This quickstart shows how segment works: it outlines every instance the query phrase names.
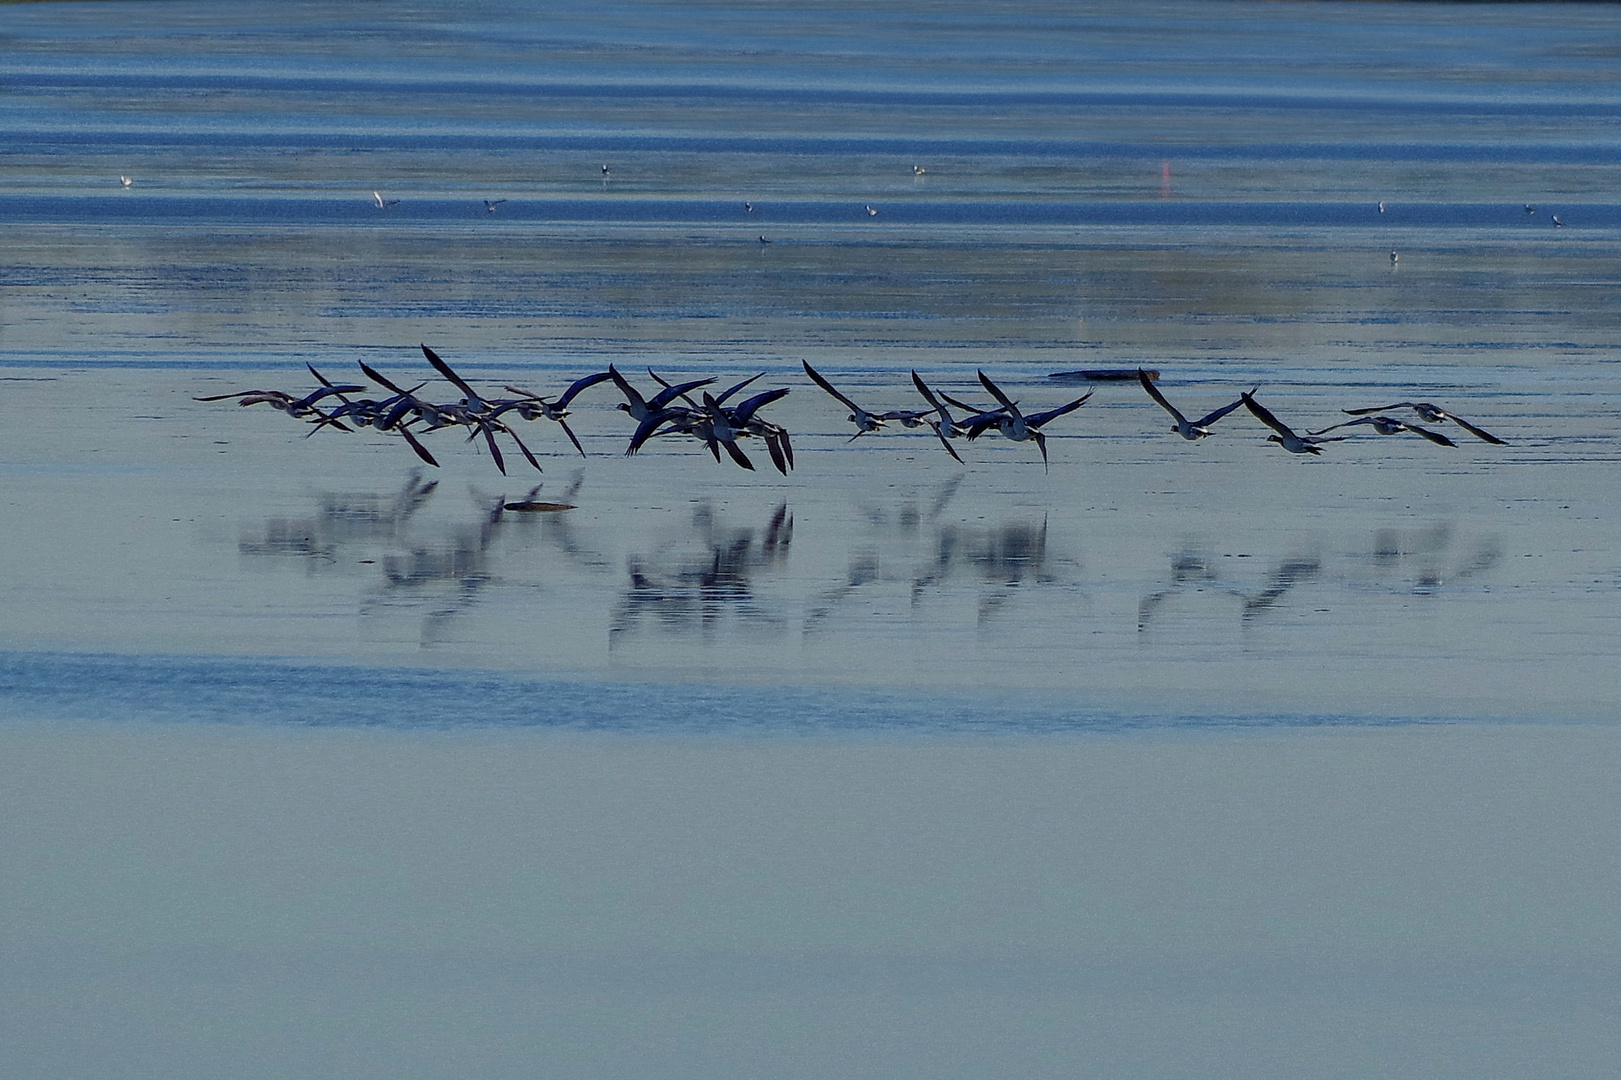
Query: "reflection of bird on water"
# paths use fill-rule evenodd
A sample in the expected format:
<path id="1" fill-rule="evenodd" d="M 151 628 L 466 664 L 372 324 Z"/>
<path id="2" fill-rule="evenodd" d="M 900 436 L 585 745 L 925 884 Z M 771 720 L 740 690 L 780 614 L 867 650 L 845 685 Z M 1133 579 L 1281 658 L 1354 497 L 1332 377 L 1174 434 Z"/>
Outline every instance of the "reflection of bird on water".
<path id="1" fill-rule="evenodd" d="M 1265 587 L 1259 592 L 1252 595 L 1239 594 L 1243 597 L 1242 619 L 1247 621 L 1272 608 L 1300 583 L 1313 579 L 1321 572 L 1321 561 L 1315 558 L 1301 558 L 1287 561 L 1281 564 L 1270 573 Z"/>
<path id="2" fill-rule="evenodd" d="M 1215 583 L 1218 577 L 1207 557 L 1196 552 L 1184 551 L 1173 556 L 1171 564 L 1172 575 L 1170 585 L 1166 588 L 1143 597 L 1139 604 L 1138 631 L 1145 631 L 1151 618 L 1166 600 L 1190 585 L 1197 591 L 1202 591 L 1202 586 Z"/>
<path id="3" fill-rule="evenodd" d="M 1458 425 L 1479 439 L 1497 445 L 1506 445 L 1505 441 L 1489 433 L 1469 422 L 1431 403 L 1423 402 L 1400 402 L 1389 406 L 1358 409 L 1346 409 L 1342 411 L 1349 415 L 1358 416 L 1389 412 L 1401 409 L 1411 409 L 1417 413 L 1421 419 L 1431 423 L 1451 422 Z"/>
<path id="4" fill-rule="evenodd" d="M 1268 441 L 1277 442 L 1287 451 L 1297 454 L 1321 454 L 1319 444 L 1334 441 L 1342 441 L 1343 437 L 1324 438 L 1313 436 L 1300 436 L 1280 421 L 1269 411 L 1254 400 L 1251 393 L 1247 392 L 1241 395 L 1241 400 L 1252 414 L 1276 433 L 1268 437 Z"/>
<path id="5" fill-rule="evenodd" d="M 1246 624 L 1278 605 L 1296 586 L 1319 577 L 1323 569 L 1321 560 L 1310 555 L 1285 560 L 1269 572 L 1262 587 L 1254 593 L 1230 587 L 1216 589 L 1221 595 L 1235 597 L 1241 601 L 1241 621 Z M 1171 583 L 1165 588 L 1143 597 L 1139 604 L 1138 631 L 1144 631 L 1166 601 L 1190 588 L 1197 593 L 1219 586 L 1220 576 L 1208 556 L 1186 550 L 1171 557 Z"/>
<path id="6" fill-rule="evenodd" d="M 1409 432 L 1419 435 L 1436 444 L 1449 447 L 1455 447 L 1456 443 L 1446 436 L 1417 425 L 1407 423 L 1383 416 L 1362 416 L 1357 419 L 1341 423 L 1310 433 L 1311 436 L 1317 436 L 1333 430 L 1359 425 L 1370 425 L 1380 435 L 1393 435 Z"/>
<path id="7" fill-rule="evenodd" d="M 752 623 L 781 622 L 754 598 L 754 577 L 763 570 L 779 566 L 788 558 L 794 524 L 786 502 L 777 507 L 765 528 L 721 529 L 712 506 L 703 503 L 694 509 L 692 528 L 700 549 L 684 558 L 632 555 L 627 561 L 629 585 L 610 617 L 610 643 L 639 626 L 645 616 L 671 632 L 709 631 L 730 615 Z"/>
<path id="8" fill-rule="evenodd" d="M 1209 426 L 1244 404 L 1243 397 L 1210 413 L 1196 421 L 1191 422 L 1164 397 L 1146 371 L 1138 369 L 1138 377 L 1141 384 L 1151 397 L 1174 418 L 1175 426 L 1171 429 L 1186 440 L 1193 441 L 1210 435 Z"/>

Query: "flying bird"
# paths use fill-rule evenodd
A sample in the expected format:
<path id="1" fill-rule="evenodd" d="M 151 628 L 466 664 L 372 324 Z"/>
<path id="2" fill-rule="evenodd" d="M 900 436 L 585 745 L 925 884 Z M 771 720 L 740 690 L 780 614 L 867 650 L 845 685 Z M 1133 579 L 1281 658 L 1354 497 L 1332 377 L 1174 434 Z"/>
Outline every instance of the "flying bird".
<path id="1" fill-rule="evenodd" d="M 1347 415 L 1358 416 L 1391 412 L 1401 409 L 1411 409 L 1418 414 L 1420 418 L 1429 423 L 1453 422 L 1483 441 L 1497 445 L 1506 445 L 1505 441 L 1489 433 L 1467 421 L 1431 403 L 1423 402 L 1401 402 L 1389 406 L 1363 409 L 1343 410 Z"/>
<path id="2" fill-rule="evenodd" d="M 1319 444 L 1334 441 L 1342 441 L 1343 437 L 1322 438 L 1314 436 L 1301 436 L 1280 421 L 1269 411 L 1254 400 L 1251 392 L 1244 392 L 1240 399 L 1252 414 L 1275 432 L 1267 440 L 1279 443 L 1284 449 L 1292 453 L 1317 455 L 1321 453 Z"/>
<path id="3" fill-rule="evenodd" d="M 1308 434 L 1314 437 L 1336 429 L 1366 424 L 1372 426 L 1375 431 L 1382 435 L 1393 435 L 1409 432 L 1417 434 L 1438 445 L 1455 447 L 1456 443 L 1443 434 L 1427 429 L 1415 424 L 1409 424 L 1390 417 L 1369 415 L 1360 417 L 1354 420 L 1341 423 Z"/>
<path id="4" fill-rule="evenodd" d="M 1175 424 L 1172 430 L 1188 441 L 1193 441 L 1210 435 L 1209 426 L 1244 404 L 1243 397 L 1210 413 L 1196 421 L 1190 421 L 1163 396 L 1145 370 L 1138 369 L 1138 377 L 1141 384 L 1151 397 L 1174 418 Z"/>

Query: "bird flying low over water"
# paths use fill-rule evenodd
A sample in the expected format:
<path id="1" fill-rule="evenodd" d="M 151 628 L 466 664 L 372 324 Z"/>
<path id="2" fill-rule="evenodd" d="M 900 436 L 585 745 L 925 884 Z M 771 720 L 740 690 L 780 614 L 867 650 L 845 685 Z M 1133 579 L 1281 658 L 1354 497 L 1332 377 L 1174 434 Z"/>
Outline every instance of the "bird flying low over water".
<path id="1" fill-rule="evenodd" d="M 939 419 L 930 424 L 946 452 L 961 464 L 962 460 L 950 442 L 950 438 L 967 437 L 967 428 L 958 424 L 947 409 L 924 382 L 914 369 L 911 374 L 915 386 L 937 415 Z"/>
<path id="2" fill-rule="evenodd" d="M 807 375 L 823 390 L 850 410 L 849 421 L 856 425 L 857 430 L 851 437 L 851 441 L 858 437 L 881 429 L 885 423 L 883 416 L 871 413 L 856 405 L 852 400 L 836 389 L 814 368 L 806 361 L 802 361 L 802 365 Z"/>
<path id="3" fill-rule="evenodd" d="M 1091 390 L 1080 398 L 1053 409 L 1027 416 L 1021 413 L 1016 404 L 981 370 L 977 375 L 982 385 L 1000 403 L 1001 411 L 991 413 L 982 413 L 969 421 L 968 439 L 973 440 L 993 426 L 1005 437 L 1013 441 L 1034 441 L 1040 450 L 1045 470 L 1049 467 L 1045 435 L 1040 429 L 1045 424 L 1082 406 L 1092 395 Z"/>
<path id="4" fill-rule="evenodd" d="M 1431 403 L 1423 402 L 1401 402 L 1388 406 L 1373 408 L 1341 410 L 1349 415 L 1358 416 L 1391 412 L 1402 409 L 1411 409 L 1418 414 L 1420 418 L 1429 423 L 1439 423 L 1449 421 L 1458 425 L 1479 439 L 1497 445 L 1506 445 L 1505 441 L 1489 433 L 1469 422 Z"/>
<path id="5" fill-rule="evenodd" d="M 1190 421 L 1163 396 L 1145 370 L 1139 368 L 1137 374 L 1141 384 L 1155 402 L 1171 414 L 1176 423 L 1172 430 L 1188 441 L 1193 441 L 1210 435 L 1209 426 L 1244 404 L 1243 397 L 1210 413 L 1196 421 Z"/>
<path id="6" fill-rule="evenodd" d="M 1269 411 L 1254 400 L 1251 392 L 1244 392 L 1240 399 L 1252 414 L 1275 432 L 1267 440 L 1279 443 L 1284 449 L 1292 453 L 1317 455 L 1321 453 L 1320 444 L 1335 441 L 1343 441 L 1343 436 L 1326 438 L 1299 435 L 1279 420 Z"/>
<path id="7" fill-rule="evenodd" d="M 1308 434 L 1314 437 L 1333 430 L 1359 425 L 1370 425 L 1380 435 L 1394 435 L 1406 432 L 1414 433 L 1438 445 L 1455 447 L 1456 443 L 1446 436 L 1414 424 L 1409 424 L 1390 417 L 1370 415 L 1331 426 Z"/>
<path id="8" fill-rule="evenodd" d="M 488 199 L 483 200 L 485 208 L 487 212 L 494 213 L 499 207 L 509 200 L 503 199 L 492 200 Z"/>
<path id="9" fill-rule="evenodd" d="M 507 411 L 515 411 L 524 420 L 546 419 L 557 422 L 581 456 L 586 456 L 580 442 L 566 421 L 569 403 L 582 391 L 612 378 L 612 372 L 605 371 L 585 376 L 574 381 L 557 399 L 550 401 L 536 394 L 511 386 L 506 386 L 505 390 L 522 396 L 498 403 L 492 410 L 492 416 L 498 416 Z"/>

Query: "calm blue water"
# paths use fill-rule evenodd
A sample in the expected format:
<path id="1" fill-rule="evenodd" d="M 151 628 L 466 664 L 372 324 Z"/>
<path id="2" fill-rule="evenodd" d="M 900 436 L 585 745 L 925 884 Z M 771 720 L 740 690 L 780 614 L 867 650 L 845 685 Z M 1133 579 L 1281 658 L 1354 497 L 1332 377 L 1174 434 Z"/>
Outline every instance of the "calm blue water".
<path id="1" fill-rule="evenodd" d="M 1614 651 L 1607 615 L 1621 563 L 1608 527 L 1621 513 L 1602 467 L 1621 456 L 1612 421 L 1621 338 L 1621 12 L 1599 5 L 1133 4 L 795 6 L 507 3 L 467 11 L 426 3 L 178 3 L 0 5 L 0 228 L 0 366 L 18 373 L 0 397 L 0 476 L 14 520 L 6 690 L 14 711 L 64 715 L 264 716 L 293 723 L 413 723 L 372 700 L 372 685 L 412 697 L 435 725 L 487 691 L 469 668 L 515 667 L 496 696 L 560 701 L 571 726 L 656 730 L 670 701 L 680 728 L 1051 730 L 1457 715 L 1447 691 L 1533 654 L 1552 662 Z M 335 612 L 368 611 L 364 587 L 268 590 L 253 569 L 230 562 L 239 535 L 299 516 L 311 491 L 394 491 L 410 462 L 366 440 L 304 442 L 260 417 L 189 400 L 251 384 L 307 390 L 306 361 L 339 375 L 361 360 L 419 372 L 425 340 L 481 381 L 557 384 L 607 364 L 738 377 L 763 369 L 796 391 L 781 407 L 810 465 L 782 484 L 803 534 L 785 587 L 801 614 L 867 572 L 915 581 L 966 526 L 996 537 L 1038 519 L 1071 549 L 1063 573 L 970 580 L 950 610 L 875 606 L 794 658 L 752 657 L 794 689 L 740 705 L 668 672 L 724 672 L 759 636 L 671 633 L 631 661 L 606 647 L 562 672 L 504 651 L 540 583 L 566 583 L 572 619 L 605 625 L 625 590 L 621 560 L 666 550 L 666 518 L 702 499 L 731 512 L 763 478 L 708 472 L 688 499 L 692 459 L 623 461 L 610 399 L 580 399 L 595 560 L 542 571 L 516 557 L 473 591 L 498 599 L 377 664 L 375 644 L 329 634 Z M 805 356 L 886 408 L 914 404 L 909 369 L 968 393 L 984 367 L 1034 403 L 1060 400 L 1048 372 L 1090 367 L 1159 368 L 1177 400 L 1205 402 L 1260 385 L 1280 407 L 1332 421 L 1344 406 L 1440 397 L 1515 442 L 1497 457 L 1346 444 L 1314 473 L 1251 474 L 1253 447 L 1190 459 L 1139 391 L 1109 387 L 1062 433 L 1051 475 L 1008 447 L 971 462 L 962 520 L 871 530 L 889 500 L 920 506 L 947 478 L 924 443 L 871 440 L 847 449 L 836 409 L 797 373 Z M 1190 602 L 1139 627 L 1138 606 L 1182 591 L 1187 564 L 1255 555 L 1257 567 L 1319 566 L 1271 635 Z M 1347 690 L 1386 663 L 1434 696 L 1336 706 L 1333 692 L 1246 698 L 1256 665 L 1272 687 L 1312 688 L 1293 664 L 1315 642 Z M 1545 670 L 1503 713 L 1607 707 L 1614 680 Z M 897 670 L 874 696 L 847 688 L 839 673 L 870 663 L 872 626 L 892 626 Z M 317 656 L 353 667 L 331 692 L 299 694 L 316 669 L 260 655 Z M 1485 551 L 1496 560 L 1452 592 L 1409 588 Z M 1230 705 L 1206 706 L 1189 659 L 1226 665 Z M 1076 709 L 1073 693 L 1093 663 L 1112 671 L 1108 706 Z M 994 678 L 1017 669 L 1029 695 L 1015 720 L 996 712 Z M 501 725 L 553 724 L 526 703 L 465 713 Z M 493 474 L 470 447 L 445 474 L 480 491 Z M 935 685 L 943 672 L 992 681 L 967 707 Z M 1211 597 L 1269 595 L 1260 571 L 1212 586 Z M 1180 669 L 1178 705 L 1149 699 L 1164 668 Z M 1396 586 L 1367 571 L 1388 548 L 1405 560 Z M 48 421 L 71 399 L 78 426 Z"/>

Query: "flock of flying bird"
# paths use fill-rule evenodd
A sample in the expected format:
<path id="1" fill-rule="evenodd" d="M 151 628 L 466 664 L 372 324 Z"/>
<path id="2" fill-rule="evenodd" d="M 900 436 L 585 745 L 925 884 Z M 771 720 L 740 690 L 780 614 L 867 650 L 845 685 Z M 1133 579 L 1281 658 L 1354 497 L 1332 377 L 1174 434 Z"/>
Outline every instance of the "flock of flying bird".
<path id="1" fill-rule="evenodd" d="M 507 385 L 508 397 L 484 397 L 425 343 L 421 350 L 434 369 L 463 395 L 455 402 L 441 404 L 421 395 L 427 382 L 404 388 L 363 362 L 358 366 L 372 385 L 335 383 L 307 364 L 320 387 L 300 397 L 276 390 L 251 390 L 195 398 L 203 403 L 235 399 L 240 406 L 265 404 L 311 425 L 309 435 L 326 428 L 347 432 L 361 427 L 402 438 L 423 462 L 439 466 L 420 436 L 449 428 L 465 431 L 468 442 L 482 439 L 499 471 L 507 471 L 497 436 L 508 437 L 537 471 L 541 464 L 513 428 L 513 419 L 555 421 L 583 457 L 584 448 L 567 422 L 570 404 L 582 391 L 611 381 L 624 400 L 615 405 L 637 423 L 625 453 L 634 455 L 656 437 L 684 436 L 701 441 L 719 463 L 723 451 L 741 468 L 755 469 L 740 441 L 760 438 L 777 470 L 785 475 L 795 464 L 790 432 L 760 415 L 762 409 L 791 392 L 786 386 L 755 393 L 733 404 L 728 403 L 765 374 L 754 375 L 716 393 L 707 390 L 716 380 L 711 377 L 673 384 L 648 369 L 659 389 L 647 397 L 614 367 L 577 379 L 555 399 Z M 930 428 L 951 458 L 962 462 L 952 440 L 973 440 L 993 431 L 1010 440 L 1036 443 L 1046 468 L 1048 460 L 1044 425 L 1085 405 L 1092 392 L 1054 408 L 1028 414 L 981 370 L 977 381 L 995 404 L 976 405 L 930 388 L 914 370 L 910 377 L 927 408 L 871 412 L 856 404 L 805 361 L 804 372 L 821 389 L 848 409 L 855 431 L 850 441 L 895 423 L 908 428 Z M 1342 410 L 1356 418 L 1300 435 L 1255 400 L 1253 390 L 1193 421 L 1166 400 L 1149 372 L 1138 369 L 1135 376 L 1151 398 L 1174 418 L 1173 432 L 1190 441 L 1209 436 L 1215 423 L 1242 407 L 1274 432 L 1267 438 L 1295 454 L 1320 454 L 1322 444 L 1347 438 L 1327 432 L 1365 424 L 1380 435 L 1415 434 L 1443 447 L 1457 445 L 1446 434 L 1384 414 L 1410 409 L 1425 423 L 1452 422 L 1480 440 L 1503 446 L 1504 440 L 1431 403 L 1406 401 L 1383 407 Z"/>

